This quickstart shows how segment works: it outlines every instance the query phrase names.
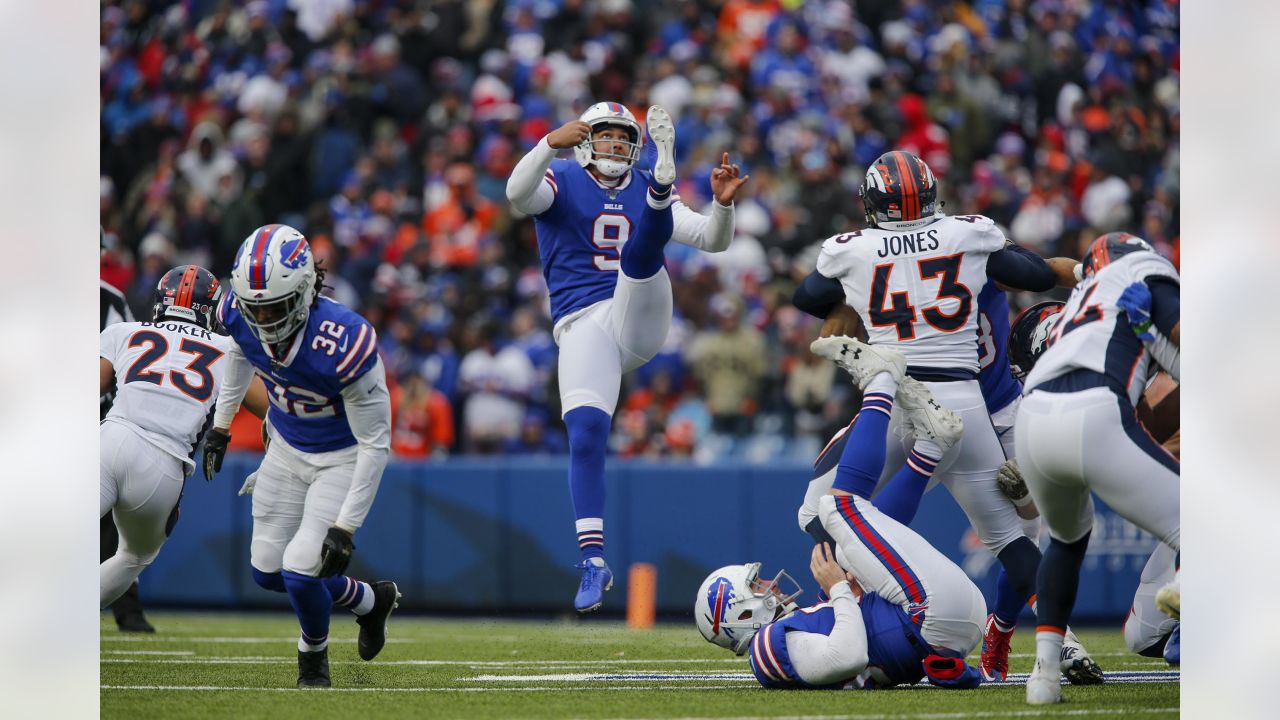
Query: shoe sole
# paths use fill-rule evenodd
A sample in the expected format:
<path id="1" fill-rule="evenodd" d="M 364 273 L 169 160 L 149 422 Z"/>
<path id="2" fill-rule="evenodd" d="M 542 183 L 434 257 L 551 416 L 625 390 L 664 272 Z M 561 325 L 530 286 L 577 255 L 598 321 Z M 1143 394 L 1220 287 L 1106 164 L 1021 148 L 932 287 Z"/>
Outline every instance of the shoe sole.
<path id="1" fill-rule="evenodd" d="M 1167 615 L 1175 619 L 1180 620 L 1180 590 L 1172 590 L 1167 588 L 1163 588 L 1158 591 L 1155 601 L 1158 610 Z"/>
<path id="2" fill-rule="evenodd" d="M 654 180 L 661 185 L 670 185 L 674 183 L 676 178 L 676 170 L 674 158 L 674 126 L 666 110 L 658 106 L 653 106 L 649 109 L 646 119 L 647 128 L 650 138 L 654 141 L 657 151 L 657 159 L 654 165 L 653 174 Z"/>
<path id="3" fill-rule="evenodd" d="M 580 609 L 575 608 L 579 614 L 585 614 L 594 612 L 601 608 L 603 604 L 603 593 L 610 591 L 613 585 L 613 579 L 612 576 L 603 589 L 601 601 L 589 607 Z"/>
<path id="4" fill-rule="evenodd" d="M 928 402 L 936 400 L 924 385 L 912 379 L 904 379 L 900 386 L 901 394 L 898 398 L 911 416 L 912 426 L 933 436 L 931 440 L 945 446 L 944 451 L 954 446 L 963 437 L 963 422 L 959 416 L 945 408 L 933 409 Z"/>
<path id="5" fill-rule="evenodd" d="M 384 648 L 385 646 L 385 639 L 390 617 L 394 610 L 398 608 L 399 600 L 402 599 L 402 594 L 399 592 L 397 583 L 392 582 L 391 585 L 395 592 L 395 598 L 393 599 L 391 607 L 383 619 L 382 630 L 382 634 L 384 638 Z M 364 661 L 371 661 L 381 652 L 381 648 L 368 658 L 363 657 L 358 644 L 358 653 Z"/>

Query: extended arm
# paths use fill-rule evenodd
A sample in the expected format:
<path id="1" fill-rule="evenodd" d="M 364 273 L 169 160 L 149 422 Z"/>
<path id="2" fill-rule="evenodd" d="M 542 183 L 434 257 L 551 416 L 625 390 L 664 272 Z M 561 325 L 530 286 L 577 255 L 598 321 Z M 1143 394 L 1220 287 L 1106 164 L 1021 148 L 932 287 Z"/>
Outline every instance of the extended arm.
<path id="1" fill-rule="evenodd" d="M 1077 260 L 1065 257 L 1055 257 L 1046 260 L 1055 277 L 1056 286 L 1063 288 L 1074 288 L 1079 280 L 1077 273 L 1081 265 Z"/>
<path id="2" fill-rule="evenodd" d="M 362 524 L 369 511 L 378 488 L 388 458 L 390 445 L 390 398 L 386 383 L 386 372 L 380 358 L 371 369 L 341 391 L 350 428 L 358 443 L 357 458 L 350 487 L 334 526 L 353 534 Z"/>
<path id="3" fill-rule="evenodd" d="M 793 296 L 792 302 L 795 307 L 812 316 L 825 319 L 837 305 L 843 303 L 846 296 L 841 282 L 837 279 L 826 277 L 816 270 L 809 274 L 797 288 Z"/>
<path id="4" fill-rule="evenodd" d="M 703 215 L 689 208 L 678 200 L 672 205 L 673 231 L 672 240 L 709 252 L 721 252 L 728 248 L 733 238 L 735 226 L 735 215 L 732 201 L 727 205 L 721 204 L 718 199 L 712 202 L 712 209 L 710 215 Z"/>
<path id="5" fill-rule="evenodd" d="M 1004 286 L 1018 290 L 1037 292 L 1044 292 L 1053 288 L 1057 282 L 1057 275 L 1045 259 L 1031 251 L 1016 245 L 1010 244 L 989 256 L 987 264 L 987 275 Z"/>
<path id="6" fill-rule="evenodd" d="M 232 342 L 226 358 L 227 363 L 215 408 L 213 428 L 226 433 L 246 396 L 254 379 L 254 369 L 237 344 Z M 267 395 L 263 387 L 261 398 L 264 401 Z M 250 401 L 252 410 L 252 405 L 257 399 Z M 258 382 L 260 388 L 262 383 Z"/>
<path id="7" fill-rule="evenodd" d="M 249 388 L 242 402 L 242 406 L 252 414 L 260 419 L 265 419 L 269 405 L 268 397 L 264 382 L 260 378 L 252 377 Z"/>

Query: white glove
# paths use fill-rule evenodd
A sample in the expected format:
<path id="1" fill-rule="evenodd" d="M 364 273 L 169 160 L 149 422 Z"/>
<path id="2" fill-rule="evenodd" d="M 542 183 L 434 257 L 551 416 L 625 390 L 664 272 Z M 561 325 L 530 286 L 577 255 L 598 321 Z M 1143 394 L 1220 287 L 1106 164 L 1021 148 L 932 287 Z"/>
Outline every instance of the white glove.
<path id="1" fill-rule="evenodd" d="M 247 477 L 238 492 L 238 496 L 252 495 L 257 479 L 257 470 Z"/>

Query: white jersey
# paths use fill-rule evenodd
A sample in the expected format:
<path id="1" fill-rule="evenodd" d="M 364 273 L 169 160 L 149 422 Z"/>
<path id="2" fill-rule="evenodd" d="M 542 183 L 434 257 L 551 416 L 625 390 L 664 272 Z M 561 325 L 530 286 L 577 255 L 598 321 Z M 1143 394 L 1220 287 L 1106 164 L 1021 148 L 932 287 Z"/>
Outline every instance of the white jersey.
<path id="1" fill-rule="evenodd" d="M 987 283 L 986 268 L 988 256 L 1006 246 L 1006 239 L 991 219 L 978 215 L 941 216 L 911 229 L 894 230 L 874 228 L 833 236 L 824 242 L 816 265 L 820 275 L 842 281 L 847 303 L 859 313 L 872 344 L 890 346 L 904 354 L 910 367 L 955 370 L 979 373 L 977 292 Z"/>
<path id="2" fill-rule="evenodd" d="M 215 334 L 189 322 L 168 320 L 159 323 L 143 322 L 126 322 L 110 325 L 100 334 L 100 356 L 112 363 L 116 377 L 117 395 L 111 410 L 104 421 L 124 424 L 147 441 L 194 468 L 192 455 L 214 407 L 226 364 L 224 358 L 232 342 L 229 337 Z"/>
<path id="3" fill-rule="evenodd" d="M 1072 293 L 1058 319 L 1049 331 L 1049 345 L 1025 381 L 1026 393 L 1045 382 L 1079 369 L 1086 369 L 1105 376 L 1106 385 L 1135 404 L 1146 386 L 1152 356 L 1149 350 L 1136 336 L 1127 319 L 1117 306 L 1118 297 L 1132 284 L 1158 277 L 1180 280 L 1177 271 L 1169 261 L 1150 251 L 1137 251 L 1119 257 L 1079 283 Z"/>

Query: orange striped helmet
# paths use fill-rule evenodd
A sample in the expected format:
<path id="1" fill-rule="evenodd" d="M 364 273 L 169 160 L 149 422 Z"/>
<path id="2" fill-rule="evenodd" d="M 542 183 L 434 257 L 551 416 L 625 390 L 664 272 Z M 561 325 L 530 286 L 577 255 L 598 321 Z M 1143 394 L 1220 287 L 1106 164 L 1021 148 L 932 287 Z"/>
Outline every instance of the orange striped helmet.
<path id="1" fill-rule="evenodd" d="M 907 222 L 929 217 L 934 214 L 937 197 L 937 181 L 931 170 L 924 161 L 912 153 L 897 150 L 884 153 L 868 168 L 860 189 L 868 226 L 876 227 L 885 222 Z"/>
<path id="2" fill-rule="evenodd" d="M 212 329 L 212 318 L 220 293 L 220 284 L 214 275 L 205 268 L 195 265 L 185 265 L 173 268 L 162 277 L 156 288 L 153 309 L 153 322 L 159 322 L 165 319 L 177 319 L 192 322 L 206 329 Z"/>

